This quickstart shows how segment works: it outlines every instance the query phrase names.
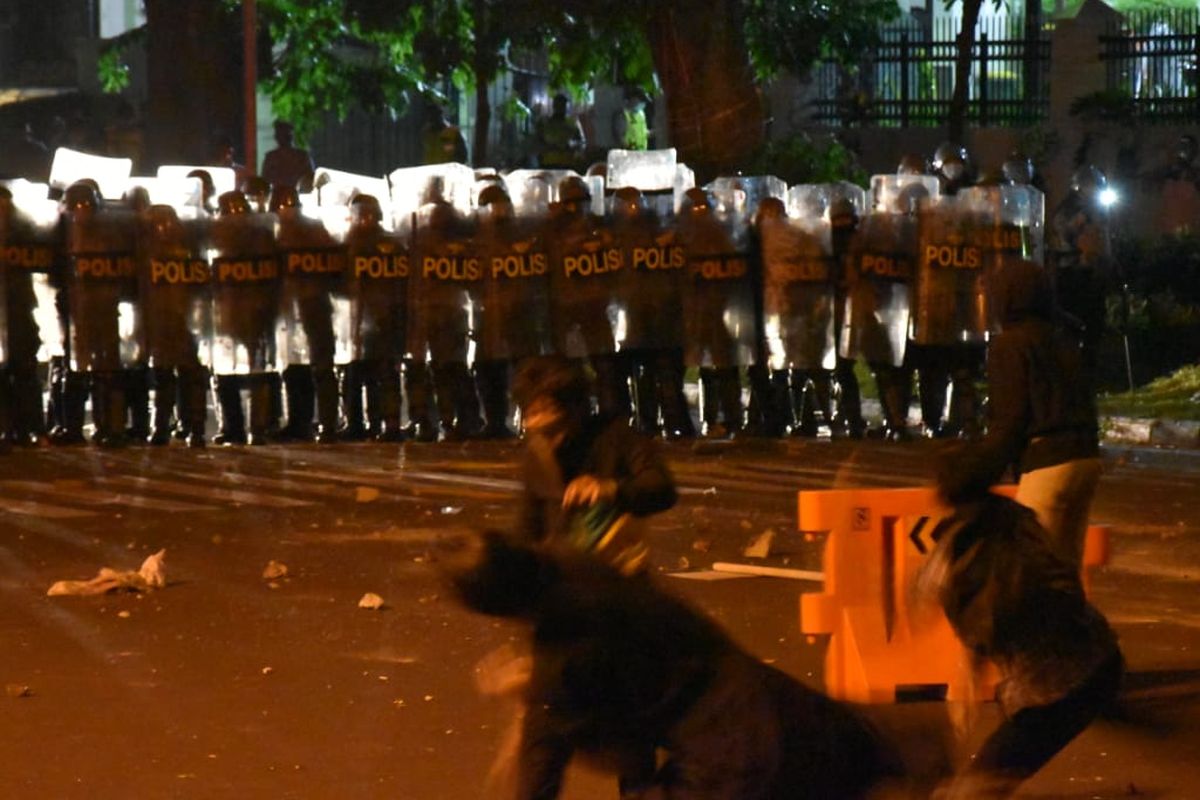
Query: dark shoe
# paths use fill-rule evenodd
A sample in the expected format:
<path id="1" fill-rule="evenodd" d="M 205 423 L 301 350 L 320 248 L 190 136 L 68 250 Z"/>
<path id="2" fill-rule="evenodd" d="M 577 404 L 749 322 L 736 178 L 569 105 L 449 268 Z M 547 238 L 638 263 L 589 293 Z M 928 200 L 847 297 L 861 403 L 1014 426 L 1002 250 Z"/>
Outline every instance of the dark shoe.
<path id="1" fill-rule="evenodd" d="M 268 445 L 268 438 L 265 432 L 253 432 L 247 437 L 246 444 L 252 447 L 258 447 Z"/>
<path id="2" fill-rule="evenodd" d="M 342 441 L 351 442 L 358 442 L 365 441 L 371 438 L 367 429 L 360 425 L 355 426 L 347 426 L 341 429 L 338 435 Z"/>
<path id="3" fill-rule="evenodd" d="M 703 437 L 711 439 L 727 439 L 731 435 L 729 430 L 723 423 L 705 423 L 702 432 Z"/>
<path id="4" fill-rule="evenodd" d="M 415 442 L 430 443 L 437 441 L 437 430 L 433 427 L 424 423 L 417 423 L 412 426 L 411 437 Z"/>
<path id="5" fill-rule="evenodd" d="M 149 444 L 156 446 L 165 446 L 171 441 L 172 433 L 169 429 L 156 429 L 149 439 Z"/>
<path id="6" fill-rule="evenodd" d="M 247 444 L 247 436 L 243 433 L 233 433 L 219 432 L 214 436 L 212 441 L 216 445 L 220 445 L 239 446 Z"/>
<path id="7" fill-rule="evenodd" d="M 186 442 L 189 448 L 198 449 L 206 448 L 206 440 L 204 435 L 199 433 L 192 433 L 188 435 Z"/>
<path id="8" fill-rule="evenodd" d="M 375 437 L 375 441 L 382 443 L 398 443 L 404 441 L 407 437 L 405 431 L 398 427 L 389 426 L 385 424 L 381 428 L 380 432 Z"/>
<path id="9" fill-rule="evenodd" d="M 337 431 L 333 429 L 327 429 L 323 428 L 317 432 L 314 438 L 316 443 L 324 445 L 335 444 L 339 442 L 339 435 Z"/>
<path id="10" fill-rule="evenodd" d="M 86 441 L 82 431 L 63 428 L 57 428 L 50 434 L 51 443 L 55 445 L 71 446 L 84 444 Z"/>

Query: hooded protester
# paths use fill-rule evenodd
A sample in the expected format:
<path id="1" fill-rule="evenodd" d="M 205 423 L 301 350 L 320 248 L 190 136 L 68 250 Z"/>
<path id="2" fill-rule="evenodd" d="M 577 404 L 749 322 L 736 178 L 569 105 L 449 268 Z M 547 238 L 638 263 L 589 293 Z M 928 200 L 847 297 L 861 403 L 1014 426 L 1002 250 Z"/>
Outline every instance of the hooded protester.
<path id="1" fill-rule="evenodd" d="M 620 774 L 623 798 L 634 800 L 854 800 L 901 778 L 904 768 L 894 749 L 856 709 L 834 700 L 751 656 L 709 619 L 658 586 L 644 573 L 628 575 L 574 548 L 513 542 L 497 532 L 486 532 L 449 568 L 449 576 L 462 603 L 479 613 L 522 621 L 531 627 L 531 670 L 522 690 L 526 710 L 520 718 L 520 743 L 510 750 L 515 787 L 507 796 L 521 800 L 551 800 L 559 796 L 566 768 L 577 755 Z"/>
<path id="2" fill-rule="evenodd" d="M 1098 420 L 1094 394 L 1083 363 L 1077 322 L 1056 308 L 1047 273 L 1033 262 L 1014 262 L 993 275 L 992 291 L 1002 329 L 988 346 L 989 425 L 985 439 L 952 452 L 939 476 L 939 489 L 951 503 L 983 494 L 1013 464 L 1020 478 L 1016 501 L 1032 509 L 1059 554 L 1079 571 L 1089 509 L 1101 472 L 1098 442 Z"/>
<path id="3" fill-rule="evenodd" d="M 1008 797 L 1090 724 L 1117 697 L 1125 665 L 1113 631 L 1098 610 L 1086 601 L 1078 569 L 1055 552 L 1031 510 L 1007 498 L 986 492 L 956 504 L 955 513 L 941 522 L 932 534 L 937 544 L 919 578 L 922 591 L 936 596 L 951 625 L 978 667 L 987 659 L 995 663 L 1001 678 L 996 694 L 1004 720 L 944 792 L 933 795 L 940 800 L 985 800 Z"/>

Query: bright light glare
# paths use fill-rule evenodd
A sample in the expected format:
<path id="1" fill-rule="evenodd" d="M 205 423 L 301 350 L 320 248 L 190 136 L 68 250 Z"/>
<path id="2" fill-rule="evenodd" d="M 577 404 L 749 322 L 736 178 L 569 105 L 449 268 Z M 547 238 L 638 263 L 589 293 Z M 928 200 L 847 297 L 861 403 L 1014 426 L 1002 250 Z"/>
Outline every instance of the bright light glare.
<path id="1" fill-rule="evenodd" d="M 1099 193 L 1099 201 L 1101 205 L 1107 208 L 1112 206 L 1118 201 L 1119 197 L 1118 193 L 1114 189 L 1106 188 Z"/>

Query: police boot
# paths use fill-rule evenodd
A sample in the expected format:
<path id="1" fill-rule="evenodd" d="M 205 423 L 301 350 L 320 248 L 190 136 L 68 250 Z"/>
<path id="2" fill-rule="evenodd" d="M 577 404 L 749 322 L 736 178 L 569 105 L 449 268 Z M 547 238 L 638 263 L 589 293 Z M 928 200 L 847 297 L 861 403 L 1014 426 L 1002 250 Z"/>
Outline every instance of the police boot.
<path id="1" fill-rule="evenodd" d="M 149 439 L 150 444 L 157 446 L 167 445 L 171 440 L 173 421 L 173 415 L 176 403 L 178 387 L 174 370 L 167 368 L 156 368 L 154 372 L 154 396 L 153 431 Z"/>
<path id="2" fill-rule="evenodd" d="M 123 447 L 128 443 L 125 426 L 126 420 L 126 396 L 125 389 L 126 375 L 123 371 L 92 373 L 93 420 L 96 430 L 92 440 L 103 447 Z"/>
<path id="3" fill-rule="evenodd" d="M 180 369 L 179 373 L 177 397 L 179 402 L 178 416 L 188 431 L 186 441 L 188 446 L 194 448 L 206 447 L 206 435 L 207 413 L 205 393 L 207 373 L 202 367 L 196 365 Z"/>
<path id="4" fill-rule="evenodd" d="M 476 438 L 482 433 L 483 425 L 479 398 L 477 393 L 474 379 L 467 364 L 463 363 L 455 363 L 453 367 L 455 394 L 454 394 L 458 436 L 465 438 Z"/>
<path id="5" fill-rule="evenodd" d="M 724 438 L 729 435 L 729 431 L 720 421 L 720 409 L 718 395 L 718 378 L 716 369 L 704 367 L 699 370 L 700 387 L 700 405 L 702 424 L 702 435 L 708 438 Z"/>
<path id="6" fill-rule="evenodd" d="M 364 404 L 363 397 L 366 386 L 374 381 L 368 381 L 366 375 L 369 366 L 363 361 L 354 361 L 341 369 L 341 384 L 342 414 L 345 419 L 345 424 L 340 433 L 341 438 L 347 441 L 362 441 L 368 438 L 368 428 L 364 424 Z"/>
<path id="7" fill-rule="evenodd" d="M 130 426 L 126 432 L 130 443 L 145 444 L 150 436 L 150 386 L 151 372 L 148 367 L 143 366 L 127 370 L 123 373 L 127 407 L 129 412 Z"/>
<path id="8" fill-rule="evenodd" d="M 456 406 L 457 380 L 452 364 L 439 363 L 432 366 L 436 408 L 443 439 L 449 441 L 457 441 L 462 439 L 456 425 Z"/>
<path id="9" fill-rule="evenodd" d="M 314 381 L 319 428 L 316 437 L 317 442 L 324 444 L 335 443 L 338 439 L 339 406 L 338 399 L 338 384 L 333 368 L 314 369 Z"/>
<path id="10" fill-rule="evenodd" d="M 11 445 L 13 436 L 13 405 L 12 378 L 11 372 L 6 369 L 0 369 L 0 452 L 7 452 Z"/>
<path id="11" fill-rule="evenodd" d="M 315 411 L 314 382 L 312 368 L 306 365 L 292 365 L 284 369 L 282 378 L 286 401 L 287 422 L 280 433 L 279 438 L 284 441 L 308 442 L 313 440 L 313 419 Z M 269 421 L 270 413 L 269 407 L 267 413 Z M 268 385 L 268 403 L 270 389 Z"/>
<path id="12" fill-rule="evenodd" d="M 684 368 L 682 354 L 678 351 L 670 350 L 659 353 L 655 358 L 659 363 L 657 387 L 659 392 L 658 402 L 662 412 L 664 431 L 667 439 L 690 438 L 695 436 L 696 431 L 684 392 Z"/>
<path id="13" fill-rule="evenodd" d="M 507 439 L 515 436 L 507 424 L 510 416 L 508 362 L 501 360 L 490 360 L 476 363 L 475 368 L 476 379 L 486 421 L 483 433 L 484 438 L 493 439 Z"/>
<path id="14" fill-rule="evenodd" d="M 862 414 L 862 404 L 859 384 L 854 371 L 855 362 L 838 357 L 834 377 L 837 386 L 836 405 L 831 428 L 853 439 L 862 439 L 866 432 L 866 424 Z"/>
<path id="15" fill-rule="evenodd" d="M 746 433 L 752 436 L 768 436 L 767 427 L 769 383 L 769 374 L 766 368 L 759 364 L 752 364 L 747 369 L 747 378 L 750 390 L 746 413 Z"/>
<path id="16" fill-rule="evenodd" d="M 890 441 L 902 441 L 908 439 L 907 424 L 907 400 L 901 381 L 905 373 L 893 367 L 886 366 L 878 368 L 875 372 L 884 424 L 878 435 Z"/>
<path id="17" fill-rule="evenodd" d="M 817 407 L 816 396 L 816 390 L 808 372 L 801 370 L 792 370 L 790 374 L 790 386 L 791 398 L 795 422 L 791 431 L 792 435 L 813 438 L 819 435 L 819 430 L 816 412 Z"/>
<path id="18" fill-rule="evenodd" d="M 219 429 L 213 441 L 219 445 L 246 445 L 247 437 L 245 427 L 245 418 L 241 397 L 241 376 L 216 376 L 215 385 L 219 416 Z"/>
<path id="19" fill-rule="evenodd" d="M 942 422 L 946 404 L 948 373 L 944 370 L 933 366 L 918 370 L 918 388 L 923 434 L 930 438 L 939 438 L 944 435 Z"/>
<path id="20" fill-rule="evenodd" d="M 268 435 L 279 436 L 282 430 L 282 421 L 284 413 L 283 392 L 283 383 L 282 376 L 277 372 L 267 372 L 262 377 L 268 387 L 269 418 L 268 427 Z"/>
<path id="21" fill-rule="evenodd" d="M 661 378 L 658 367 L 642 350 L 631 359 L 629 372 L 634 395 L 636 426 L 641 433 L 648 436 L 657 436 L 659 432 L 660 393 L 659 388 Z"/>
<path id="22" fill-rule="evenodd" d="M 404 365 L 404 389 L 408 402 L 409 436 L 417 442 L 437 442 L 437 426 L 433 420 L 431 398 L 432 389 L 429 368 L 424 362 L 409 362 Z"/>
<path id="23" fill-rule="evenodd" d="M 256 376 L 251 380 L 249 388 L 250 402 L 250 431 L 246 442 L 252 446 L 259 446 L 268 444 L 268 433 L 272 415 L 271 404 L 271 387 L 269 381 L 263 376 Z"/>
<path id="24" fill-rule="evenodd" d="M 375 389 L 367 395 L 367 409 L 370 421 L 370 429 L 377 432 L 374 437 L 381 442 L 399 442 L 405 438 L 400 422 L 401 402 L 400 377 L 390 361 L 385 360 L 377 363 L 370 384 Z"/>
<path id="25" fill-rule="evenodd" d="M 14 369 L 11 376 L 12 406 L 12 425 L 15 443 L 23 445 L 35 445 L 41 443 L 45 435 L 45 421 L 42 400 L 41 384 L 35 369 Z"/>
<path id="26" fill-rule="evenodd" d="M 947 425 L 948 433 L 966 439 L 977 439 L 981 434 L 978 412 L 978 395 L 972 374 L 968 371 L 956 372 L 951 382 L 950 409 Z"/>
<path id="27" fill-rule="evenodd" d="M 626 373 L 622 358 L 615 353 L 592 356 L 591 362 L 596 375 L 596 388 L 599 411 L 602 415 L 629 420 L 632 413 L 632 406 Z"/>
<path id="28" fill-rule="evenodd" d="M 53 443 L 68 445 L 81 444 L 85 442 L 83 431 L 86 414 L 86 407 L 88 395 L 88 378 L 87 374 L 64 370 L 61 380 L 61 390 L 58 402 L 61 425 L 56 428 L 51 438 Z"/>
<path id="29" fill-rule="evenodd" d="M 67 427 L 66 420 L 66 389 L 68 372 L 64 358 L 57 356 L 51 358 L 49 365 L 48 384 L 47 424 L 50 429 L 50 435 L 52 442 L 59 442 L 66 432 Z"/>
<path id="30" fill-rule="evenodd" d="M 719 395 L 723 420 L 729 435 L 732 436 L 742 433 L 744 416 L 742 401 L 742 389 L 738 367 L 729 367 L 719 369 L 717 378 Z"/>

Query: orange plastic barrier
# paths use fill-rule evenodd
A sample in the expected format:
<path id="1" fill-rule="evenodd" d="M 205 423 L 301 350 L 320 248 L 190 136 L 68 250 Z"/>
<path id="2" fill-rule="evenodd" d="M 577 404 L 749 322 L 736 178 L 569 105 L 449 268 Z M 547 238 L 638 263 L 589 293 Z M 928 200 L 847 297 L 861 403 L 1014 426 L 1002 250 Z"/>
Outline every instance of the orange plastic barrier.
<path id="1" fill-rule="evenodd" d="M 929 534 L 950 509 L 941 505 L 933 488 L 922 488 L 803 491 L 799 493 L 799 530 L 809 538 L 827 533 L 824 557 L 825 591 L 800 595 L 800 630 L 812 639 L 822 634 L 831 636 L 825 662 L 825 690 L 836 698 L 858 702 L 892 702 L 907 690 L 939 693 L 944 686 L 946 700 L 969 697 L 967 654 L 935 602 L 916 603 L 910 594 L 915 574 L 934 546 Z M 1108 562 L 1107 528 L 1092 525 L 1088 530 L 1084 558 L 1084 581 L 1087 588 L 1088 568 Z M 989 669 L 973 689 L 975 698 L 994 698 L 996 675 Z M 1016 486 L 1005 486 L 996 491 L 1012 496 Z"/>

